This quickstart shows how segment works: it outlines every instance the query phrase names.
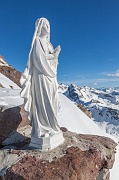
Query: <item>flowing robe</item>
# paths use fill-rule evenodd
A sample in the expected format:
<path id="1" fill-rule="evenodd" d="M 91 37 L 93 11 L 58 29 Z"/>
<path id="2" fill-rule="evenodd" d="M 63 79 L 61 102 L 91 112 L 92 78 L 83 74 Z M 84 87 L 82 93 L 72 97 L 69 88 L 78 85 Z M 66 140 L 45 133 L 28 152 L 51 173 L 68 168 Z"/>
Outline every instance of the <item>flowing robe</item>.
<path id="1" fill-rule="evenodd" d="M 33 47 L 30 53 L 28 63 L 23 75 L 21 79 L 21 83 L 22 87 L 21 95 L 24 99 L 24 107 L 25 109 L 28 113 L 28 119 L 30 120 L 32 127 L 32 136 L 36 137 L 40 137 L 43 133 L 49 132 L 47 133 L 59 132 L 60 130 L 57 120 L 58 106 L 58 91 L 57 93 L 58 86 L 56 78 L 57 64 L 57 58 L 56 56 L 50 57 L 50 60 L 48 60 L 47 55 L 44 50 L 43 47 L 42 42 L 40 38 L 36 37 Z"/>

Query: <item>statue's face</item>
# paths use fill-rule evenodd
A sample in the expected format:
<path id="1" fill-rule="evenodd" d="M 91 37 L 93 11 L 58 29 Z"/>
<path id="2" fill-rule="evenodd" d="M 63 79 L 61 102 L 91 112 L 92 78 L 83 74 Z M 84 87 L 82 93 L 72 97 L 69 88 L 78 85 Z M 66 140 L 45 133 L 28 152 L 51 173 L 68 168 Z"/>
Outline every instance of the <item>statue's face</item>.
<path id="1" fill-rule="evenodd" d="M 50 28 L 48 23 L 44 22 L 43 21 L 43 25 L 41 31 L 42 34 L 49 34 L 50 32 Z"/>
<path id="2" fill-rule="evenodd" d="M 38 33 L 42 34 L 40 35 L 42 36 L 51 34 L 50 33 L 50 26 L 48 22 L 49 21 L 43 20 L 42 28 L 40 25 L 38 28 Z"/>

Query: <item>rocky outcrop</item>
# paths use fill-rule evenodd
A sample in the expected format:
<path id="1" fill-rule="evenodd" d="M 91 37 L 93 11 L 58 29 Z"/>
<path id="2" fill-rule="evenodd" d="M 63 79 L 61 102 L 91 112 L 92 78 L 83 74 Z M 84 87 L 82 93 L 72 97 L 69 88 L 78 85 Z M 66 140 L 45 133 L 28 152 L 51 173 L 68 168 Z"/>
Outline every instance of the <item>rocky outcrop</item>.
<path id="1" fill-rule="evenodd" d="M 2 144 L 2 143 L 9 135 L 11 133 L 18 130 L 20 128 L 25 126 L 29 124 L 27 116 L 27 114 L 24 110 L 24 107 L 22 106 L 18 106 L 16 107 L 10 108 L 2 112 L 0 112 L 0 148 Z"/>
<path id="2" fill-rule="evenodd" d="M 17 71 L 16 69 L 9 65 L 8 65 L 4 59 L 4 57 L 0 56 L 0 73 L 1 73 L 11 80 L 19 86 L 20 86 L 20 84 L 21 72 Z"/>
<path id="3" fill-rule="evenodd" d="M 21 73 L 14 68 L 10 66 L 0 66 L 0 72 L 11 80 L 15 83 L 20 87 L 20 83 Z"/>
<path id="4" fill-rule="evenodd" d="M 81 104 L 76 105 L 90 118 L 92 118 L 92 114 L 91 111 Z"/>
<path id="5" fill-rule="evenodd" d="M 108 138 L 98 136 L 90 135 L 79 135 L 75 133 L 70 132 L 63 128 L 65 140 L 64 144 L 61 145 L 55 149 L 50 151 L 42 152 L 38 150 L 33 150 L 28 149 L 28 142 L 24 147 L 20 148 L 9 149 L 9 147 L 7 147 L 0 152 L 1 162 L 0 161 L 2 174 L 1 178 L 5 180 L 33 180 L 31 179 L 38 180 L 60 180 L 64 179 L 69 180 L 109 180 L 109 171 L 112 167 L 114 162 L 115 152 L 116 143 L 112 140 Z"/>

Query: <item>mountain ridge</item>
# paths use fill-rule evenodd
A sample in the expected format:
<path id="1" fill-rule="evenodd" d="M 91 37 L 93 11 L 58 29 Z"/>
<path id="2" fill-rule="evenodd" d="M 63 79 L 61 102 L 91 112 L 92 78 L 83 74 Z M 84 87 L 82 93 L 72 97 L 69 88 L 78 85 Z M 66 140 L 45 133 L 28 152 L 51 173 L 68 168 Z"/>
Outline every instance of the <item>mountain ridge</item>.
<path id="1" fill-rule="evenodd" d="M 68 87 L 64 87 L 64 85 L 63 84 L 63 89 L 65 89 L 64 94 L 66 96 L 78 106 L 80 104 L 91 111 L 92 115 L 92 120 L 94 120 L 96 124 L 98 124 L 99 127 L 106 132 L 115 136 L 119 141 L 119 88 L 111 88 L 103 90 L 104 89 L 98 89 L 86 87 L 79 87 L 73 84 L 72 84 Z M 61 84 L 60 87 L 60 88 L 62 92 Z"/>
<path id="2" fill-rule="evenodd" d="M 13 67 L 8 64 L 5 60 L 3 56 L 0 55 L 0 73 L 2 73 L 4 75 L 19 86 L 20 87 L 21 87 L 20 83 L 21 73 L 22 72 L 20 72 Z"/>

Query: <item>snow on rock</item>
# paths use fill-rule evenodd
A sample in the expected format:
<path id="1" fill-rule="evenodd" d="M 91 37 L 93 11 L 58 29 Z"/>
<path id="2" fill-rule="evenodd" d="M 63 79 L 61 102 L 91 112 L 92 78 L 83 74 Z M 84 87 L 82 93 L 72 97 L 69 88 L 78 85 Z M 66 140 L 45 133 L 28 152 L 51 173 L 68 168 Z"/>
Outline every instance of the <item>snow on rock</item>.
<path id="1" fill-rule="evenodd" d="M 62 84 L 59 84 L 58 88 L 58 92 L 64 93 L 64 92 L 68 90 L 68 86 L 64 85 L 66 84 L 60 83 Z"/>
<path id="2" fill-rule="evenodd" d="M 18 89 L 12 89 L 0 88 L 0 110 L 3 111 L 6 109 L 16 106 L 18 106 L 22 104 L 23 104 L 23 100 L 24 99 L 20 98 L 20 90 L 21 92 L 20 88 Z"/>
<path id="3" fill-rule="evenodd" d="M 0 66 L 9 66 L 2 56 L 0 56 Z"/>
<path id="4" fill-rule="evenodd" d="M 7 63 L 1 55 L 0 58 L 0 73 L 2 74 L 6 77 L 12 81 L 20 87 L 20 84 L 21 72 L 18 71 L 13 67 L 7 64 Z M 0 87 L 4 87 L 1 83 L 0 81 Z M 1 77 L 0 79 L 1 81 Z M 9 87 L 9 84 L 8 85 Z M 12 89 L 12 86 L 11 87 Z"/>
<path id="5" fill-rule="evenodd" d="M 2 86 L 2 87 L 10 89 L 12 88 L 13 89 L 20 89 L 20 87 L 8 78 L 4 75 L 1 73 L 0 74 L 0 83 Z"/>
<path id="6" fill-rule="evenodd" d="M 111 138 L 115 140 L 117 139 L 106 133 L 99 128 L 98 125 L 97 125 L 84 113 L 72 102 L 66 97 L 62 94 L 60 93 L 59 95 L 60 99 L 61 107 L 58 118 L 59 125 L 62 127 L 65 127 L 70 131 L 82 134 L 89 134 L 103 136 Z"/>
<path id="7" fill-rule="evenodd" d="M 115 161 L 113 167 L 110 171 L 110 180 L 118 180 L 119 178 L 118 173 L 119 175 L 119 144 L 118 144 L 115 156 Z"/>
<path id="8" fill-rule="evenodd" d="M 68 90 L 64 93 L 69 99 L 77 104 L 81 104 L 87 108 L 92 112 L 92 117 L 96 124 L 98 124 L 102 130 L 106 131 L 105 132 L 115 136 L 119 141 L 119 88 L 100 89 L 96 89 L 87 87 L 79 87 L 75 85 L 71 84 L 68 88 Z"/>

